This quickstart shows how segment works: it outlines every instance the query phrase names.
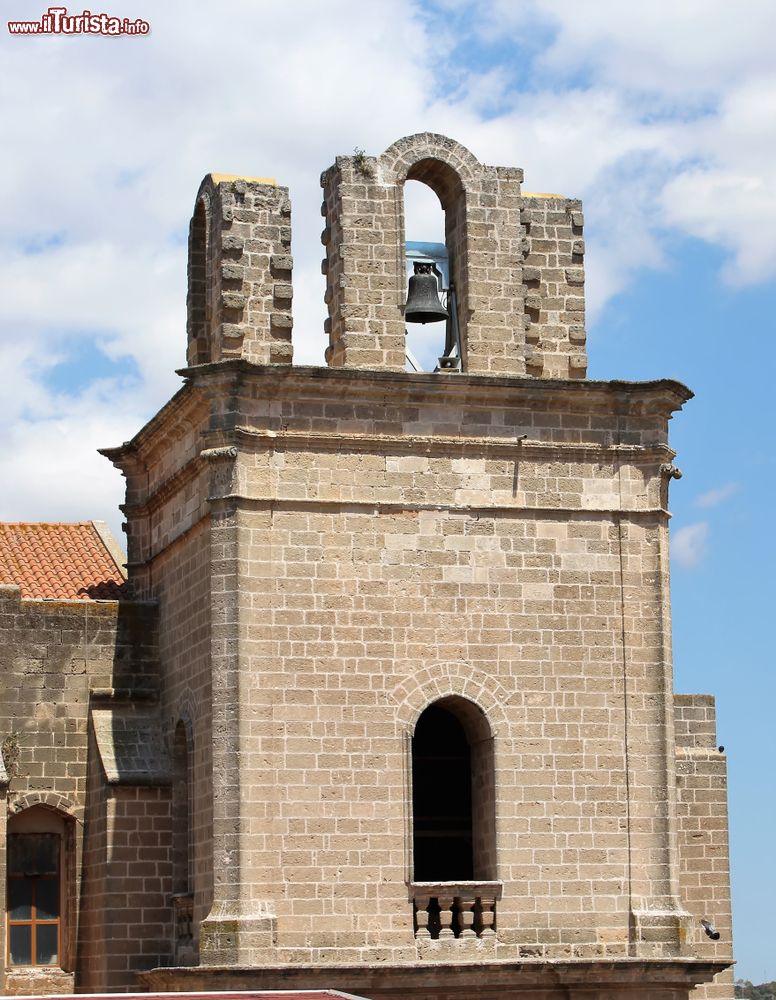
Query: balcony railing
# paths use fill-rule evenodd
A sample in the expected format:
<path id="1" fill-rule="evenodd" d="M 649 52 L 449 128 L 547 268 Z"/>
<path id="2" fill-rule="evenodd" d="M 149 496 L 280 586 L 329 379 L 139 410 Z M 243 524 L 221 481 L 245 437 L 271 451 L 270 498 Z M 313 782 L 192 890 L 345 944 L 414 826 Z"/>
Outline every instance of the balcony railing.
<path id="1" fill-rule="evenodd" d="M 417 882 L 409 883 L 414 905 L 415 938 L 420 939 L 442 940 L 447 939 L 484 939 L 496 937 L 496 903 L 501 898 L 503 883 L 496 881 L 479 882 L 466 881 L 462 882 L 441 882 L 437 883 Z"/>

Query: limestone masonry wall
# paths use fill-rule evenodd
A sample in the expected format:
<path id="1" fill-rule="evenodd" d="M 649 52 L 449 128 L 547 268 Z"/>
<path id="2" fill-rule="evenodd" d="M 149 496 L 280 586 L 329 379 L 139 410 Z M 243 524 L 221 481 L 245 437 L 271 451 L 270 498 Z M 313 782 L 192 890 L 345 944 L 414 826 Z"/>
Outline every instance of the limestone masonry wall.
<path id="1" fill-rule="evenodd" d="M 407 885 L 412 881 L 407 773 L 408 742 L 420 710 L 438 697 L 469 699 L 484 711 L 494 739 L 497 878 L 502 884 L 495 939 L 453 943 L 458 952 L 510 960 L 680 955 L 688 916 L 668 918 L 679 880 L 678 858 L 672 851 L 675 784 L 672 746 L 645 739 L 645 733 L 670 731 L 673 721 L 661 713 L 670 689 L 669 624 L 665 609 L 667 417 L 687 394 L 670 382 L 638 387 L 533 388 L 534 382 L 487 384 L 392 375 L 390 395 L 367 373 L 315 376 L 311 370 L 233 369 L 229 386 L 223 369 L 202 371 L 196 390 L 214 399 L 202 444 L 220 435 L 218 470 L 209 480 L 213 766 L 213 907 L 202 925 L 204 956 L 211 963 L 402 961 L 439 953 L 440 943 L 416 939 Z M 163 658 L 171 690 L 181 683 L 187 636 L 205 616 L 172 596 L 195 593 L 188 563 L 205 585 L 205 546 L 190 533 L 154 558 L 155 592 L 168 608 L 165 631 L 178 637 Z M 178 504 L 173 486 L 161 492 L 170 510 Z M 145 460 L 151 482 L 161 482 L 154 465 Z"/>
<path id="2" fill-rule="evenodd" d="M 182 721 L 187 733 L 190 800 L 186 822 L 191 830 L 186 850 L 192 856 L 186 858 L 191 875 L 189 888 L 193 896 L 192 923 L 192 958 L 198 954 L 200 924 L 209 911 L 212 903 L 213 863 L 212 836 L 213 791 L 212 750 L 213 745 L 211 651 L 211 543 L 208 519 L 204 518 L 173 545 L 168 546 L 153 562 L 154 594 L 160 609 L 160 661 L 165 664 L 165 681 L 162 705 L 162 716 L 167 737 L 171 742 L 177 724 Z"/>
<path id="3" fill-rule="evenodd" d="M 727 801 L 727 761 L 722 748 L 717 747 L 715 701 L 711 695 L 674 695 L 675 710 L 681 895 L 684 906 L 699 917 L 692 925 L 692 948 L 695 955 L 717 957 L 729 954 L 732 937 Z M 713 998 L 730 997 L 733 986 L 733 970 L 729 969 L 708 986 L 696 988 L 695 994 Z M 720 934 L 718 942 L 708 938 L 698 920 L 708 919 Z"/>
<path id="4" fill-rule="evenodd" d="M 0 586 L 0 713 L 9 810 L 0 830 L 0 857 L 5 868 L 7 823 L 15 817 L 26 819 L 29 809 L 42 808 L 62 825 L 66 908 L 63 921 L 62 969 L 4 969 L 4 993 L 73 992 L 75 969 L 84 969 L 82 955 L 93 955 L 96 969 L 106 953 L 94 944 L 115 921 L 121 926 L 110 931 L 124 941 L 124 965 L 112 959 L 95 982 L 124 989 L 134 980 L 130 970 L 137 967 L 157 930 L 146 921 L 148 907 L 163 905 L 162 871 L 156 883 L 146 877 L 142 846 L 161 835 L 144 824 L 133 833 L 122 823 L 100 834 L 100 803 L 110 798 L 90 722 L 95 693 L 117 691 L 138 691 L 155 698 L 159 684 L 153 607 L 115 602 L 21 600 L 18 587 Z M 154 947 L 145 964 L 157 965 L 169 952 L 170 927 L 164 927 L 164 947 Z M 131 790 L 139 804 L 149 796 L 164 796 L 162 789 Z M 135 879 L 144 893 L 127 906 L 127 893 Z M 123 896 L 110 888 L 111 879 L 121 878 Z"/>

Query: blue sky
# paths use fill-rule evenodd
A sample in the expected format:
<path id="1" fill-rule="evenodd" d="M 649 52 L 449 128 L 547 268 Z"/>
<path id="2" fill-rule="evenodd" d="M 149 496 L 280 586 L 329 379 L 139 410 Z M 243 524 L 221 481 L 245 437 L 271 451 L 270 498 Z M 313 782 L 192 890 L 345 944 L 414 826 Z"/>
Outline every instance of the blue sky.
<path id="1" fill-rule="evenodd" d="M 0 163 L 3 226 L 0 235 L 0 432 L 1 520 L 106 518 L 119 533 L 121 478 L 95 450 L 129 438 L 174 390 L 185 355 L 185 240 L 197 184 L 209 170 L 275 177 L 291 188 L 294 228 L 296 361 L 322 364 L 323 316 L 318 175 L 338 155 L 358 147 L 377 154 L 399 136 L 428 129 L 453 136 L 485 162 L 523 166 L 528 190 L 558 191 L 585 200 L 591 377 L 679 378 L 697 393 L 671 426 L 683 479 L 671 485 L 674 646 L 676 690 L 717 694 L 720 738 L 729 754 L 737 974 L 756 980 L 776 978 L 770 910 L 776 891 L 773 703 L 776 699 L 771 638 L 773 535 L 769 526 L 776 475 L 773 458 L 776 274 L 776 7 L 771 0 L 656 0 L 645 6 L 614 0 L 369 0 L 224 1 L 217 6 L 191 0 L 185 19 L 167 4 L 110 3 L 109 13 L 151 21 L 150 35 L 128 39 L 1 36 L 0 101 L 5 154 Z M 5 17 L 37 19 L 47 4 L 8 0 Z M 430 210 L 420 201 L 415 215 L 422 230 Z"/>

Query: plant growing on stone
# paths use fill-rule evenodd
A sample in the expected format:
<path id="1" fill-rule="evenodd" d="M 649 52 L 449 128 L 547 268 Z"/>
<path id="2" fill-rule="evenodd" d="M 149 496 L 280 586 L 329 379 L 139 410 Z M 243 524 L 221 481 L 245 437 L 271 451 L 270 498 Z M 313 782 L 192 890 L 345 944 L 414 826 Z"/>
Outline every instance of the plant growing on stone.
<path id="1" fill-rule="evenodd" d="M 371 178 L 374 172 L 365 152 L 362 148 L 355 147 L 353 157 L 353 165 L 355 170 L 363 176 Z"/>

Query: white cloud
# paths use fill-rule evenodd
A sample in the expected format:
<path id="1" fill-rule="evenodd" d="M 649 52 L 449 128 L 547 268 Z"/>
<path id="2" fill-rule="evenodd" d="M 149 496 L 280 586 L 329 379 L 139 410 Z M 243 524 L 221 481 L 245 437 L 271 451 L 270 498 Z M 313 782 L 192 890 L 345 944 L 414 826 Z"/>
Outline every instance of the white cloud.
<path id="1" fill-rule="evenodd" d="M 583 196 L 596 229 L 590 236 L 592 310 L 625 285 L 639 268 L 660 266 L 663 231 L 668 228 L 721 247 L 728 257 L 723 276 L 734 285 L 771 280 L 776 276 L 776 252 L 772 235 L 776 226 L 776 85 L 771 42 L 776 32 L 776 6 L 769 0 L 749 0 L 744 11 L 722 0 L 658 0 L 648 5 L 628 5 L 626 13 L 620 0 L 599 0 L 594 4 L 560 4 L 552 0 L 492 0 L 480 4 L 480 33 L 503 42 L 505 35 L 530 51 L 544 38 L 531 71 L 531 93 L 517 99 L 527 110 L 528 140 L 556 166 L 540 176 L 567 173 L 562 190 Z M 615 191 L 628 219 L 607 210 L 605 191 Z M 554 100 L 559 105 L 559 120 L 547 108 Z M 627 168 L 637 154 L 644 156 L 635 170 Z M 609 117 L 600 113 L 607 105 L 612 109 Z M 596 127 L 608 118 L 605 131 Z"/>
<path id="2" fill-rule="evenodd" d="M 711 508 L 716 506 L 728 499 L 740 489 L 740 485 L 735 482 L 730 482 L 719 487 L 710 490 L 698 496 L 695 501 L 695 505 L 702 508 Z"/>
<path id="3" fill-rule="evenodd" d="M 495 7 L 499 17 L 490 23 L 512 25 L 524 38 L 535 30 L 535 18 L 540 18 L 553 32 L 552 40 L 540 57 L 540 66 L 551 72 L 555 79 L 572 76 L 586 70 L 595 81 L 641 93 L 649 92 L 670 101 L 705 100 L 741 80 L 743 70 L 754 73 L 773 68 L 772 38 L 776 31 L 776 9 L 770 0 L 748 0 L 744 9 L 723 0 L 684 0 L 680 5 L 670 0 L 654 0 L 649 4 L 629 4 L 624 12 L 621 0 L 597 0 L 593 4 L 559 3 L 555 0 L 525 0 L 519 5 L 509 0 L 496 0 Z"/>
<path id="4" fill-rule="evenodd" d="M 21 333 L 37 342 L 36 352 L 29 358 L 42 371 L 61 354 L 67 340 L 100 333 L 106 352 L 115 357 L 132 356 L 144 377 L 150 401 L 171 389 L 172 370 L 185 364 L 185 263 L 181 274 L 181 254 L 154 246 L 149 237 L 136 245 L 106 233 L 103 239 L 57 246 L 48 252 L 34 255 L 4 254 L 3 340 L 10 345 L 16 344 Z"/>
<path id="5" fill-rule="evenodd" d="M 586 200 L 588 304 L 592 317 L 643 268 L 665 267 L 665 231 L 685 233 L 719 245 L 728 253 L 727 276 L 738 282 L 766 280 L 776 274 L 775 85 L 770 62 L 776 10 L 770 0 L 749 0 L 746 16 L 719 0 L 629 7 L 625 17 L 619 0 L 560 5 L 549 0 L 445 0 L 455 31 L 412 0 L 337 1 L 337 17 L 315 0 L 289 4 L 226 0 L 217 7 L 193 0 L 184 18 L 167 5 L 156 5 L 148 38 L 1 38 L 0 104 L 7 155 L 0 162 L 3 229 L 0 235 L 0 396 L 5 401 L 0 450 L 23 464 L 25 473 L 7 478 L 0 518 L 35 496 L 50 498 L 50 470 L 68 450 L 74 459 L 93 430 L 96 444 L 112 444 L 138 427 L 179 383 L 171 371 L 185 360 L 185 234 L 199 180 L 209 170 L 275 176 L 292 190 L 295 260 L 295 359 L 302 363 L 321 363 L 324 345 L 318 174 L 339 154 L 360 147 L 377 154 L 400 135 L 422 130 L 442 131 L 464 143 L 484 162 L 523 165 L 527 189 L 557 190 Z M 98 338 L 104 352 L 140 372 L 141 381 L 63 397 L 46 387 L 50 367 L 84 337 Z M 498 29 L 497 60 L 465 64 L 465 46 L 490 26 Z M 530 67 L 531 90 L 516 88 L 510 43 L 523 44 Z M 9 17 L 38 16 L 43 8 L 30 0 L 14 0 Z M 137 17 L 136 4 L 116 0 L 111 11 Z M 111 412 L 108 420 L 91 424 L 89 406 Z M 46 463 L 44 437 L 52 428 L 51 462 Z M 83 493 L 85 503 L 103 496 L 95 485 Z"/>
<path id="6" fill-rule="evenodd" d="M 130 437 L 140 426 L 147 413 L 147 401 L 126 391 L 119 393 L 113 380 L 100 380 L 78 398 L 54 399 L 46 417 L 14 419 L 4 427 L 0 452 L 0 480 L 3 484 L 1 520 L 85 520 L 96 518 L 107 520 L 118 540 L 124 544 L 118 503 L 123 502 L 123 479 L 104 457 L 97 454 L 97 448 L 120 443 Z"/>
<path id="7" fill-rule="evenodd" d="M 54 38 L 0 38 L 4 69 L 0 85 L 6 155 L 0 163 L 3 230 L 0 236 L 0 392 L 5 417 L 0 427 L 1 518 L 110 516 L 121 496 L 121 477 L 94 449 L 129 438 L 180 383 L 172 371 L 185 363 L 186 230 L 199 180 L 209 170 L 276 176 L 293 190 L 294 216 L 296 360 L 322 364 L 324 341 L 318 174 L 339 153 L 361 146 L 379 151 L 410 126 L 420 129 L 430 64 L 427 35 L 415 26 L 419 15 L 409 2 L 340 3 L 341 20 L 318 2 L 281 6 L 225 0 L 217 10 L 203 3 L 190 3 L 185 18 L 163 5 L 153 12 L 151 35 L 144 39 Z M 51 370 L 79 340 L 97 337 L 104 353 L 140 372 L 140 385 L 113 378 L 70 395 L 51 391 L 46 381 Z M 43 8 L 17 3 L 12 15 L 37 17 Z M 129 3 L 117 2 L 111 13 L 137 16 Z"/>
<path id="8" fill-rule="evenodd" d="M 776 249 L 772 235 L 776 223 L 776 77 L 774 73 L 756 75 L 749 72 L 722 94 L 714 112 L 687 123 L 680 138 L 680 147 L 689 163 L 674 176 L 668 178 L 658 198 L 664 224 L 723 248 L 729 257 L 723 271 L 724 278 L 734 284 L 748 284 L 772 279 L 776 273 Z"/>
<path id="9" fill-rule="evenodd" d="M 682 527 L 671 534 L 671 555 L 676 564 L 685 569 L 691 569 L 697 567 L 704 559 L 708 549 L 709 527 L 708 522 L 703 521 Z"/>

